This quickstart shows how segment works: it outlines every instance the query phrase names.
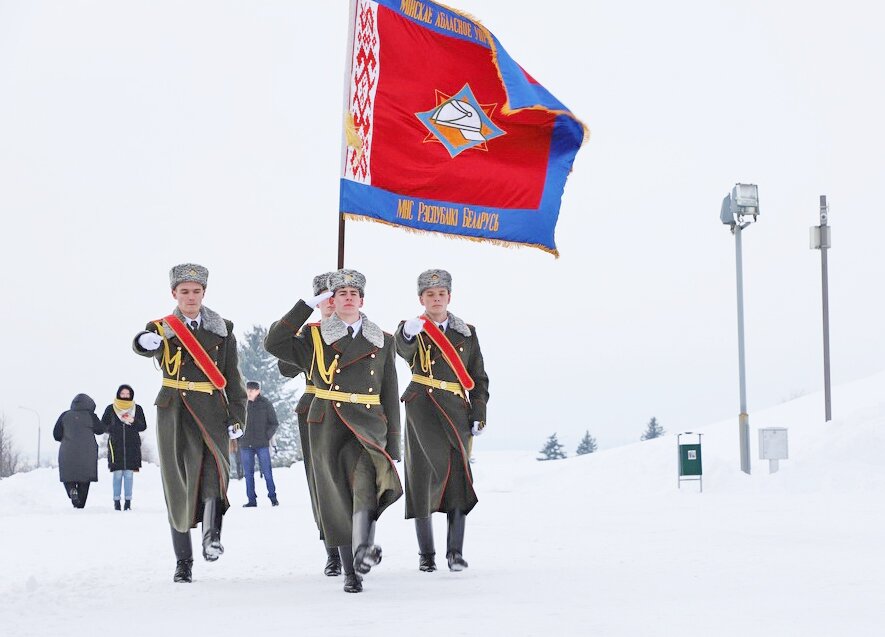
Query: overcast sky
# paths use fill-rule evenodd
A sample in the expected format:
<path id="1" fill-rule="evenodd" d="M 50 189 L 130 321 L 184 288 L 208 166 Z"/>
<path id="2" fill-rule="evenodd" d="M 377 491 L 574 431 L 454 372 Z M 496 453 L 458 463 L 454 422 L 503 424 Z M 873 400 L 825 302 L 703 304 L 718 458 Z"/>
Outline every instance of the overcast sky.
<path id="1" fill-rule="evenodd" d="M 885 169 L 882 9 L 866 2 L 715 1 L 552 3 L 511 0 L 453 0 L 452 5 L 479 18 L 519 63 L 588 125 L 593 137 L 579 152 L 565 190 L 556 236 L 561 259 L 530 249 L 510 249 L 406 232 L 371 223 L 348 223 L 346 264 L 367 275 L 365 313 L 387 330 L 418 311 L 415 276 L 428 267 L 446 267 L 455 277 L 451 311 L 477 326 L 492 384 L 485 447 L 536 449 L 555 431 L 571 454 L 587 428 L 604 448 L 637 440 L 652 415 L 671 433 L 734 416 L 737 433 L 738 393 L 734 238 L 718 218 L 720 202 L 736 181 L 758 183 L 762 215 L 744 234 L 747 376 L 751 427 L 778 425 L 754 420 L 753 411 L 823 387 L 819 252 L 808 249 L 809 227 L 818 223 L 818 197 L 828 194 L 834 246 L 830 254 L 832 379 L 835 385 L 883 370 L 881 245 L 885 237 L 881 185 Z M 35 456 L 37 418 L 19 405 L 39 411 L 44 459 L 57 453 L 50 428 L 77 392 L 87 392 L 103 410 L 120 383 L 132 383 L 154 426 L 151 404 L 159 386 L 160 373 L 129 349 L 133 334 L 172 309 L 167 274 L 172 264 L 195 260 L 211 269 L 206 304 L 234 322 L 238 336 L 255 324 L 269 325 L 309 291 L 312 275 L 335 267 L 342 92 L 347 30 L 347 1 L 234 1 L 0 0 L 0 252 L 3 352 L 0 374 L 0 407 L 24 453 Z"/>

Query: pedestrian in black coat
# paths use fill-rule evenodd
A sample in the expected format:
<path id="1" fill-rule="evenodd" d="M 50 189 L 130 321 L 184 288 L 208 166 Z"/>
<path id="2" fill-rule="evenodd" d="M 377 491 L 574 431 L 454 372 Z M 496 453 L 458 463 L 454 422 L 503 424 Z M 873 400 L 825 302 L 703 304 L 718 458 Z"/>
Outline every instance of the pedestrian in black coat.
<path id="1" fill-rule="evenodd" d="M 118 388 L 114 402 L 107 406 L 101 419 L 104 427 L 108 434 L 108 468 L 113 474 L 113 496 L 115 509 L 120 511 L 121 487 L 125 482 L 125 505 L 122 510 L 131 510 L 133 473 L 141 468 L 142 461 L 140 432 L 146 431 L 147 424 L 142 407 L 134 402 L 134 391 L 131 386 L 123 384 Z"/>
<path id="2" fill-rule="evenodd" d="M 98 480 L 97 470 L 98 446 L 94 436 L 104 434 L 104 427 L 95 413 L 95 401 L 85 394 L 77 394 L 72 402 L 71 409 L 60 414 L 53 430 L 53 438 L 61 443 L 58 458 L 60 480 L 65 486 L 66 491 L 75 508 L 84 508 L 90 484 Z"/>

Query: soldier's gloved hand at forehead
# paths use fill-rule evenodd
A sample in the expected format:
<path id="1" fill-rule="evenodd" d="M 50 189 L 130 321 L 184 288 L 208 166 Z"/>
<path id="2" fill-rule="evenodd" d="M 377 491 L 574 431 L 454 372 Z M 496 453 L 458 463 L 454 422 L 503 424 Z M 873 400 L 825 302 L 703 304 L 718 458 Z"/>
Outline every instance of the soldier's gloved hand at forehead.
<path id="1" fill-rule="evenodd" d="M 305 301 L 304 301 L 308 306 L 312 308 L 317 308 L 318 304 L 332 297 L 333 293 L 330 291 L 325 291 L 316 296 L 304 297 Z"/>
<path id="2" fill-rule="evenodd" d="M 150 331 L 148 331 L 139 336 L 137 341 L 139 346 L 144 350 L 151 351 L 158 349 L 163 340 L 158 334 Z"/>
<path id="3" fill-rule="evenodd" d="M 409 339 L 413 338 L 418 334 L 422 332 L 424 327 L 424 322 L 421 317 L 405 320 L 403 327 L 403 334 Z"/>

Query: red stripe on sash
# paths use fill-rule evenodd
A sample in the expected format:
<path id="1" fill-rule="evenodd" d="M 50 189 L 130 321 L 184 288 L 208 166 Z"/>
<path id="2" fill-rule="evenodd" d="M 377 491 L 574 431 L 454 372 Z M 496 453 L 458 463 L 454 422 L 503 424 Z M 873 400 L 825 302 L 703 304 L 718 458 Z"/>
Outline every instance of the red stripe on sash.
<path id="1" fill-rule="evenodd" d="M 457 377 L 461 385 L 468 391 L 473 389 L 475 384 L 465 367 L 462 360 L 449 340 L 439 328 L 435 322 L 423 315 L 424 329 L 434 344 L 436 344 L 444 358 Z"/>
<path id="2" fill-rule="evenodd" d="M 226 385 L 226 379 L 208 354 L 189 329 L 174 315 L 169 315 L 163 319 L 171 328 L 193 358 L 197 365 L 217 389 L 223 389 Z"/>

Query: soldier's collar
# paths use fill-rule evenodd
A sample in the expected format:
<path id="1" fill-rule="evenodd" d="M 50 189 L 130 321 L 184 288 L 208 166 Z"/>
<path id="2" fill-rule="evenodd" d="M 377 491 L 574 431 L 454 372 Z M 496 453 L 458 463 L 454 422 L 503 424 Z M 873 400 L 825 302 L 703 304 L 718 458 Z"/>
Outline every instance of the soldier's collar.
<path id="1" fill-rule="evenodd" d="M 330 318 L 324 319 L 320 322 L 320 331 L 325 344 L 330 345 L 347 335 L 347 326 L 337 315 L 333 314 Z M 360 316 L 362 320 L 362 326 L 357 338 L 361 334 L 374 346 L 378 348 L 382 348 L 384 344 L 384 333 L 378 326 L 371 321 L 360 311 Z"/>
<path id="2" fill-rule="evenodd" d="M 469 326 L 463 320 L 449 312 L 448 313 L 448 318 L 449 322 L 448 327 L 457 332 L 465 337 L 470 337 L 472 333 Z"/>
<path id="3" fill-rule="evenodd" d="M 227 327 L 225 321 L 220 315 L 203 305 L 200 311 L 200 317 L 201 327 L 223 338 L 227 337 L 228 333 Z M 183 323 L 188 324 L 189 320 L 183 314 L 177 306 L 173 311 L 173 315 L 180 319 Z M 169 332 L 173 331 L 167 324 L 165 327 Z"/>

